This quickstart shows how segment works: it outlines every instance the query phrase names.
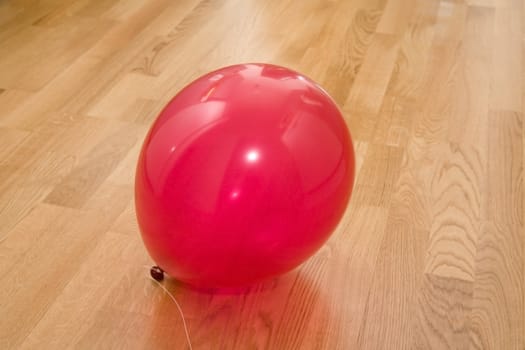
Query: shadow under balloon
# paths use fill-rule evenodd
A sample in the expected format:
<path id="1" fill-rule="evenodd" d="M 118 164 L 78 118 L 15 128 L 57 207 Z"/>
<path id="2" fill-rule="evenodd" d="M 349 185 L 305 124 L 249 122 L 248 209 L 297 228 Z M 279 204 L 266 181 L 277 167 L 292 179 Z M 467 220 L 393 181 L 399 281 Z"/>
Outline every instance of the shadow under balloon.
<path id="1" fill-rule="evenodd" d="M 322 325 L 330 322 L 330 308 L 326 300 L 327 293 L 323 288 L 323 278 L 315 278 L 300 268 L 281 276 L 246 288 L 205 290 L 193 288 L 170 278 L 165 279 L 163 284 L 180 306 L 186 323 L 189 337 L 194 349 L 252 349 L 317 348 L 328 335 L 327 329 Z M 167 297 L 156 300 L 153 306 L 151 328 L 149 329 L 148 342 L 156 348 L 168 348 L 185 349 L 189 348 L 183 320 L 175 302 Z"/>

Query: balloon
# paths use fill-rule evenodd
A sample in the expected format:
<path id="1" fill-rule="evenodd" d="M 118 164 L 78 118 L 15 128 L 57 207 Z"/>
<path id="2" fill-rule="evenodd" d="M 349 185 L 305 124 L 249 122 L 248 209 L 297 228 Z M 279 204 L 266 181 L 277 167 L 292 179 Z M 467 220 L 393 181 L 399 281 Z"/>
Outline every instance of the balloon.
<path id="1" fill-rule="evenodd" d="M 354 152 L 350 134 L 339 110 L 326 92 L 311 80 L 292 70 L 270 64 L 241 64 L 220 69 L 195 80 L 171 100 L 156 119 L 144 141 L 137 166 L 135 188 L 136 214 L 144 243 L 151 256 L 161 268 L 176 279 L 192 285 L 206 287 L 229 287 L 250 284 L 288 271 L 296 267 L 317 251 L 329 237 L 344 213 L 352 191 L 354 176 Z"/>

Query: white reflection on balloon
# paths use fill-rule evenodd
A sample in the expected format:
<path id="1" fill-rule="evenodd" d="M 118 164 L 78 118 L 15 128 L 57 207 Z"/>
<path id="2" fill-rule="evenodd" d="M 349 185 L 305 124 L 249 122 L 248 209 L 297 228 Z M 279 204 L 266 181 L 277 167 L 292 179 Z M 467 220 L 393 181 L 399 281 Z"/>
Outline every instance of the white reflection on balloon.
<path id="1" fill-rule="evenodd" d="M 249 163 L 253 163 L 257 162 L 260 156 L 259 152 L 256 150 L 249 150 L 246 154 L 246 161 Z"/>

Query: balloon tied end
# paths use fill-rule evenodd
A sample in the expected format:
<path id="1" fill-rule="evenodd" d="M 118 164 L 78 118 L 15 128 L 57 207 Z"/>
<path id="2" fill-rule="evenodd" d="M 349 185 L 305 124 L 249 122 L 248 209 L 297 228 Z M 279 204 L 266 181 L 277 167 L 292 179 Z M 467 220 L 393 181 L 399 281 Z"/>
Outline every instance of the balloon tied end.
<path id="1" fill-rule="evenodd" d="M 151 277 L 157 281 L 162 281 L 164 278 L 164 271 L 158 266 L 153 266 L 152 268 L 151 266 L 150 273 Z"/>

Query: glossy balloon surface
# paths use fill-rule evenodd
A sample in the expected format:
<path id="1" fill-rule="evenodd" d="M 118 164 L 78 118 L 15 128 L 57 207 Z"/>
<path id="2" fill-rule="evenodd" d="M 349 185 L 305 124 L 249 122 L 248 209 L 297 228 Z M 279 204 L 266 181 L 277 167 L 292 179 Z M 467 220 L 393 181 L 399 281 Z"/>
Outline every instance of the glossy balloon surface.
<path id="1" fill-rule="evenodd" d="M 266 64 L 242 64 L 217 70 L 194 81 L 173 98 L 158 116 L 144 142 L 137 166 L 135 194 L 137 218 L 146 248 L 159 266 L 175 278 L 194 285 L 208 287 L 227 287 L 247 284 L 291 270 L 317 251 L 328 238 L 340 220 L 351 194 L 354 176 L 354 153 L 350 135 L 340 112 L 330 97 L 316 84 L 300 74 L 285 68 Z"/>

